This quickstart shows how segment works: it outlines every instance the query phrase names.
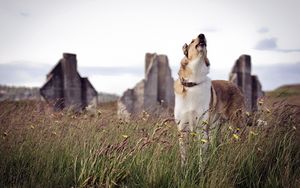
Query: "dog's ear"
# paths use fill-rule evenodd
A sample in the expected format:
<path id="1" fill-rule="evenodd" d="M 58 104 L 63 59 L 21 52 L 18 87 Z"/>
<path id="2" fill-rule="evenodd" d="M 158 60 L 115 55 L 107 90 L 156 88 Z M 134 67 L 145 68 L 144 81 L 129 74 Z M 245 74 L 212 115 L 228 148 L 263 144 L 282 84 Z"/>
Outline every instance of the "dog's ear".
<path id="1" fill-rule="evenodd" d="M 210 65 L 209 59 L 206 57 L 205 59 L 205 63 L 208 68 Z"/>
<path id="2" fill-rule="evenodd" d="M 183 52 L 186 57 L 188 57 L 188 45 L 185 43 L 182 48 Z"/>
<path id="3" fill-rule="evenodd" d="M 181 61 L 181 67 L 185 69 L 185 68 L 189 62 L 187 58 L 185 56 Z"/>

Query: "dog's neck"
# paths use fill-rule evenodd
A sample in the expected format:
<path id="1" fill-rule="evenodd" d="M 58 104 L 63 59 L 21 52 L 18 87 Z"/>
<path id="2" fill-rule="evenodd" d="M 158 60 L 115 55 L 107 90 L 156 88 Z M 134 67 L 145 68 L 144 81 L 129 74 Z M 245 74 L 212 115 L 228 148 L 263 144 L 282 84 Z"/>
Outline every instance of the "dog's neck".
<path id="1" fill-rule="evenodd" d="M 207 80 L 208 76 L 207 76 L 209 72 L 209 67 L 206 65 L 204 57 L 198 57 L 197 59 L 191 60 L 187 66 L 192 70 L 192 73 L 186 81 L 191 82 L 200 83 L 206 80 Z"/>

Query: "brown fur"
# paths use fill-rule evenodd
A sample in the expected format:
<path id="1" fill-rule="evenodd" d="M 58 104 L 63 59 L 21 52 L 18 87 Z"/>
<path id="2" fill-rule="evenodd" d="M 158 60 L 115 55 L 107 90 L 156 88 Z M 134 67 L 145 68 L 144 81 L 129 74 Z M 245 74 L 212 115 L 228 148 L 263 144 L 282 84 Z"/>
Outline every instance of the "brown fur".
<path id="1" fill-rule="evenodd" d="M 183 58 L 181 62 L 181 64 L 178 74 L 180 78 L 181 79 L 185 79 L 189 77 L 193 73 L 191 69 L 187 67 L 187 64 L 190 62 L 186 59 L 188 58 Z"/>
<path id="2" fill-rule="evenodd" d="M 185 95 L 187 90 L 185 88 L 181 83 L 181 82 L 178 78 L 174 83 L 174 90 L 177 94 L 181 95 Z"/>
<path id="3" fill-rule="evenodd" d="M 212 83 L 213 92 L 212 99 L 210 107 L 211 111 L 211 115 L 216 118 L 221 118 L 224 120 L 228 120 L 232 123 L 237 124 L 242 123 L 243 119 L 243 114 L 245 110 L 244 96 L 240 90 L 236 85 L 231 82 L 223 80 L 213 80 Z M 239 126 L 241 125 L 236 125 Z"/>
<path id="4" fill-rule="evenodd" d="M 181 62 L 184 60 L 186 64 L 189 61 L 195 59 L 197 56 L 198 58 L 199 53 L 202 53 L 205 59 L 205 62 L 208 67 L 210 64 L 210 63 L 207 57 L 207 52 L 206 48 L 204 48 L 200 51 L 197 50 L 197 46 L 199 45 L 200 41 L 198 37 L 194 39 L 193 39 L 189 45 L 185 44 L 184 45 L 182 48 L 183 52 L 187 59 L 185 61 L 184 58 Z"/>

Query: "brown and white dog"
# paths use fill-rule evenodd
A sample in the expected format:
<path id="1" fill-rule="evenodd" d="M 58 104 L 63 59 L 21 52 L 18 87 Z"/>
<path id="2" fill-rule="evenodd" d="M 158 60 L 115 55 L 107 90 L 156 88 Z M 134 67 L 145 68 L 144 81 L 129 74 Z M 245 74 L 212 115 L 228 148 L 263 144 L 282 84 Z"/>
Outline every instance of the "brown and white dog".
<path id="1" fill-rule="evenodd" d="M 186 157 L 186 143 L 189 132 L 195 132 L 199 133 L 200 139 L 204 142 L 202 149 L 207 150 L 210 140 L 210 133 L 212 129 L 217 129 L 223 120 L 228 120 L 235 124 L 239 124 L 245 107 L 244 98 L 238 87 L 229 81 L 221 80 L 212 81 L 207 75 L 209 72 L 209 61 L 207 57 L 207 43 L 204 34 L 200 34 L 197 38 L 193 39 L 189 45 L 185 44 L 183 47 L 183 52 L 185 56 L 181 61 L 180 69 L 178 73 L 179 77 L 174 83 L 175 99 L 175 105 L 174 114 L 176 123 L 181 134 L 180 141 L 179 139 L 182 163 L 185 163 Z"/>

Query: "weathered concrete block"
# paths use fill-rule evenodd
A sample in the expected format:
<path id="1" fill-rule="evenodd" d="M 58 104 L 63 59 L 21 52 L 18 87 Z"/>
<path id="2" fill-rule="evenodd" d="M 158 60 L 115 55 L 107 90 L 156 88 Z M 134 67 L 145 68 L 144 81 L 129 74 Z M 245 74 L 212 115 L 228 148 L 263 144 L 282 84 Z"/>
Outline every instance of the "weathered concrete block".
<path id="1" fill-rule="evenodd" d="M 92 107 L 96 107 L 98 102 L 98 94 L 96 90 L 93 86 L 88 79 L 89 78 L 83 77 L 85 78 L 81 78 L 81 93 L 82 107 L 84 108 L 88 106 Z"/>
<path id="2" fill-rule="evenodd" d="M 261 85 L 257 77 L 254 78 L 251 74 L 251 56 L 247 55 L 241 55 L 237 61 L 235 63 L 230 74 L 229 79 L 231 81 L 237 85 L 243 93 L 245 97 L 245 102 L 247 111 L 252 111 L 257 109 L 256 105 L 258 97 L 261 97 L 262 92 L 263 93 L 261 89 Z"/>
<path id="3" fill-rule="evenodd" d="M 128 119 L 132 116 L 136 116 L 143 111 L 144 107 L 144 94 L 145 80 L 141 80 L 140 82 L 136 84 L 136 86 L 132 89 L 127 89 L 123 94 L 118 101 L 118 112 L 117 112 L 119 117 L 124 119 Z"/>
<path id="4" fill-rule="evenodd" d="M 119 118 L 125 119 L 129 119 L 130 118 L 132 113 L 133 113 L 134 105 L 134 90 L 132 89 L 127 89 L 123 94 L 121 98 L 119 99 L 118 104 L 118 111 L 117 113 Z"/>
<path id="5" fill-rule="evenodd" d="M 63 58 L 61 61 L 63 76 L 62 74 L 63 79 L 64 105 L 70 108 L 76 109 L 80 109 L 82 104 L 81 97 L 82 94 L 81 89 L 81 77 L 78 75 L 77 70 L 77 62 L 76 55 L 74 54 L 69 54 L 65 53 L 63 54 Z"/>
<path id="6" fill-rule="evenodd" d="M 161 55 L 157 57 L 158 61 L 158 86 L 158 99 L 159 103 L 165 107 L 173 107 L 175 103 L 174 88 L 173 86 L 174 82 L 174 81 L 171 75 L 172 75 L 171 70 L 169 66 L 168 60 L 167 56 L 163 55 Z"/>
<path id="7" fill-rule="evenodd" d="M 167 56 L 154 54 L 146 53 L 145 58 L 145 79 L 138 83 L 135 87 L 124 92 L 123 96 L 119 99 L 118 104 L 118 115 L 121 117 L 128 118 L 133 115 L 135 116 L 140 114 L 141 112 L 146 111 L 153 115 L 154 115 L 164 108 L 164 109 L 168 108 L 173 109 L 174 107 L 174 102 L 175 98 L 173 88 L 173 80 L 170 69 Z"/>
<path id="8" fill-rule="evenodd" d="M 151 112 L 153 112 L 158 102 L 158 87 L 159 83 L 158 76 L 158 62 L 157 55 L 153 53 L 149 59 L 150 54 L 146 54 L 146 58 L 145 65 L 147 68 L 145 74 L 144 94 L 144 110 Z"/>
<path id="9" fill-rule="evenodd" d="M 62 58 L 57 64 L 50 72 L 47 76 L 47 80 L 40 90 L 41 95 L 49 102 L 53 103 L 56 110 L 65 108 L 65 107 L 74 109 L 74 110 L 78 111 L 85 107 L 89 105 L 97 105 L 97 92 L 91 84 L 87 78 L 81 78 L 77 70 L 77 63 L 76 54 L 64 53 Z"/>

